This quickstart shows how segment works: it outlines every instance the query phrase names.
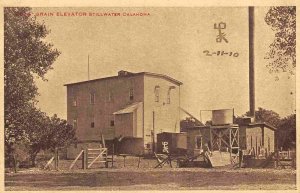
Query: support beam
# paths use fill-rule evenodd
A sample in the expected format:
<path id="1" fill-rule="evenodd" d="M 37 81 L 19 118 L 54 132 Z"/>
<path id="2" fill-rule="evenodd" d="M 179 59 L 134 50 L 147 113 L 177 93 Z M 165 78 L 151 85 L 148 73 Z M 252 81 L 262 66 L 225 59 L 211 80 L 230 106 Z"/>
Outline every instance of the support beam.
<path id="1" fill-rule="evenodd" d="M 179 107 L 181 111 L 182 111 L 195 120 L 195 122 L 199 124 L 200 125 L 205 125 L 203 123 L 191 114 L 187 111 L 180 107 Z"/>

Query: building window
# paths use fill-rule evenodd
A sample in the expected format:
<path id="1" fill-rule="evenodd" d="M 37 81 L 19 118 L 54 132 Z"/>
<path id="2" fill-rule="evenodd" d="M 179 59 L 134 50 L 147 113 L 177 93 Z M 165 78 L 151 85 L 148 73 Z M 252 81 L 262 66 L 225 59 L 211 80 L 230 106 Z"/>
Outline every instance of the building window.
<path id="1" fill-rule="evenodd" d="M 134 99 L 134 91 L 132 87 L 129 92 L 129 99 L 132 100 Z"/>
<path id="2" fill-rule="evenodd" d="M 195 145 L 196 149 L 202 149 L 202 136 L 198 136 L 200 135 L 196 136 L 195 137 Z"/>
<path id="3" fill-rule="evenodd" d="M 146 145 L 146 149 L 151 149 L 151 146 L 148 142 Z"/>
<path id="4" fill-rule="evenodd" d="M 168 90 L 167 97 L 167 104 L 170 104 L 171 102 L 171 95 L 170 97 L 171 93 L 171 90 L 176 88 L 174 87 L 176 86 L 170 86 Z"/>
<path id="5" fill-rule="evenodd" d="M 90 104 L 95 104 L 95 93 L 90 93 Z"/>
<path id="6" fill-rule="evenodd" d="M 74 119 L 73 122 L 73 128 L 77 128 L 77 119 Z"/>
<path id="7" fill-rule="evenodd" d="M 114 126 L 114 120 L 111 120 L 110 122 L 110 126 Z"/>
<path id="8" fill-rule="evenodd" d="M 112 93 L 110 91 L 108 94 L 108 102 L 111 102 L 112 100 Z"/>
<path id="9" fill-rule="evenodd" d="M 91 122 L 91 128 L 94 128 L 95 127 L 95 123 L 93 122 Z"/>
<path id="10" fill-rule="evenodd" d="M 75 96 L 72 101 L 72 106 L 75 107 L 77 106 L 77 98 Z"/>
<path id="11" fill-rule="evenodd" d="M 154 90 L 155 94 L 155 102 L 159 102 L 159 93 L 160 87 L 159 86 L 155 86 L 155 92 Z"/>

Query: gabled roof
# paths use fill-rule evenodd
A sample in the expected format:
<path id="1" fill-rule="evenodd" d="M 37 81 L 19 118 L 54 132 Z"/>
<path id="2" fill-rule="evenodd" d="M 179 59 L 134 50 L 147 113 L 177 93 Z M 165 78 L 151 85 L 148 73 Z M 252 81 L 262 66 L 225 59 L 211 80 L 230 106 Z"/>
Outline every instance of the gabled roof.
<path id="1" fill-rule="evenodd" d="M 183 83 L 166 75 L 156 73 L 146 72 L 141 72 L 136 74 L 143 74 L 149 76 L 158 77 L 169 81 L 174 83 L 178 85 L 182 85 Z"/>
<path id="2" fill-rule="evenodd" d="M 85 83 L 98 81 L 111 79 L 127 77 L 139 76 L 142 75 L 155 77 L 164 79 L 173 83 L 179 86 L 180 85 L 184 84 L 183 83 L 166 75 L 156 73 L 146 72 L 141 72 L 135 73 L 129 72 L 125 74 L 127 75 L 122 75 L 107 77 L 95 79 L 91 80 L 83 81 L 72 83 L 68 83 L 63 85 L 66 86 L 72 85 Z M 119 71 L 122 72 L 127 72 L 125 71 Z"/>

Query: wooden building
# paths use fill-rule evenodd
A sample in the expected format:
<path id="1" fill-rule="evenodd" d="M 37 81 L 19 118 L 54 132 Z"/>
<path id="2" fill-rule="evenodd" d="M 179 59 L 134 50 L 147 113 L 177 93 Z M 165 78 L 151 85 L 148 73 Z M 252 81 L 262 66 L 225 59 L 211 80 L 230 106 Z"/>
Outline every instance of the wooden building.
<path id="1" fill-rule="evenodd" d="M 227 152 L 230 156 L 231 162 L 236 163 L 238 155 L 238 151 L 242 150 L 245 156 L 250 154 L 255 156 L 255 158 L 265 158 L 269 155 L 274 152 L 276 148 L 275 137 L 276 128 L 266 123 L 256 123 L 250 118 L 244 118 L 237 124 L 233 124 L 233 110 L 227 109 L 222 109 L 220 110 L 212 110 L 212 125 L 208 126 L 197 126 L 186 129 L 187 135 L 187 153 L 195 155 L 202 151 L 205 143 L 208 143 L 209 149 L 213 152 L 224 152 L 223 155 Z"/>
<path id="2" fill-rule="evenodd" d="M 249 123 L 247 124 L 240 124 L 240 145 L 241 149 L 245 150 L 244 152 L 247 154 L 251 154 L 259 156 L 259 155 L 264 156 L 263 154 L 267 153 L 268 154 L 274 152 L 276 148 L 275 137 L 276 128 L 266 123 Z"/>
<path id="3" fill-rule="evenodd" d="M 102 134 L 106 140 L 122 139 L 119 145 L 120 153 L 132 153 L 132 154 L 152 152 L 156 138 L 156 133 L 167 132 L 180 132 L 180 116 L 180 90 L 181 82 L 165 75 L 153 73 L 145 72 L 134 73 L 125 71 L 120 71 L 117 76 L 66 84 L 67 90 L 67 121 L 77 129 L 76 133 L 79 143 L 73 146 L 68 149 L 68 157 L 72 158 L 80 151 L 82 147 L 99 145 Z"/>
<path id="4" fill-rule="evenodd" d="M 251 154 L 257 157 L 263 157 L 275 151 L 276 147 L 275 134 L 276 128 L 266 123 L 248 123 L 237 125 L 235 124 L 219 126 L 200 126 L 189 128 L 187 130 L 187 149 L 189 154 L 195 154 L 203 149 L 203 145 L 207 143 L 211 151 L 220 151 L 233 153 L 237 153 L 238 149 L 243 150 L 244 154 Z"/>
<path id="5" fill-rule="evenodd" d="M 188 128 L 187 131 L 187 153 L 190 155 L 195 155 L 200 153 L 203 148 L 206 142 L 209 146 L 211 149 L 210 138 L 210 127 L 208 126 L 194 126 L 196 127 Z"/>

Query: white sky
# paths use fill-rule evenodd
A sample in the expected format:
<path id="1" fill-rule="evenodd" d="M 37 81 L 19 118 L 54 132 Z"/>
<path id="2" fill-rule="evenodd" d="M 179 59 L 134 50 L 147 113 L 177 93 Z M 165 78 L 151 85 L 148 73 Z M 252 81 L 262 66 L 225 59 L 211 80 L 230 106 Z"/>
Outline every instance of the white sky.
<path id="1" fill-rule="evenodd" d="M 183 82 L 181 93 L 181 106 L 197 117 L 201 109 L 213 109 L 234 108 L 237 115 L 242 115 L 249 109 L 248 80 L 248 13 L 246 7 L 234 8 L 214 8 L 209 8 L 78 8 L 74 9 L 68 8 L 34 8 L 32 12 L 69 12 L 73 11 L 96 12 L 149 12 L 151 16 L 139 17 L 36 17 L 40 21 L 44 21 L 46 25 L 51 31 L 46 40 L 54 44 L 55 48 L 62 52 L 53 65 L 54 70 L 48 72 L 46 76 L 47 82 L 37 80 L 40 95 L 38 106 L 50 116 L 55 113 L 62 118 L 66 118 L 66 88 L 62 84 L 87 80 L 87 55 L 90 54 L 90 79 L 98 78 L 116 75 L 119 70 L 126 70 L 134 72 L 146 71 L 165 74 Z M 273 110 L 283 116 L 291 114 L 295 108 L 295 77 L 288 79 L 286 74 L 280 74 L 280 81 L 275 81 L 275 74 L 268 74 L 268 70 L 265 66 L 269 62 L 263 58 L 268 50 L 269 44 L 273 41 L 274 33 L 264 22 L 264 17 L 268 9 L 267 7 L 260 7 L 255 9 L 255 51 L 256 93 L 256 108 L 261 107 Z M 227 26 L 224 31 L 229 43 L 216 43 L 215 39 L 218 32 L 213 28 L 214 23 L 225 22 Z M 239 57 L 219 56 L 205 56 L 203 50 L 216 51 L 230 51 L 239 53 Z"/>

